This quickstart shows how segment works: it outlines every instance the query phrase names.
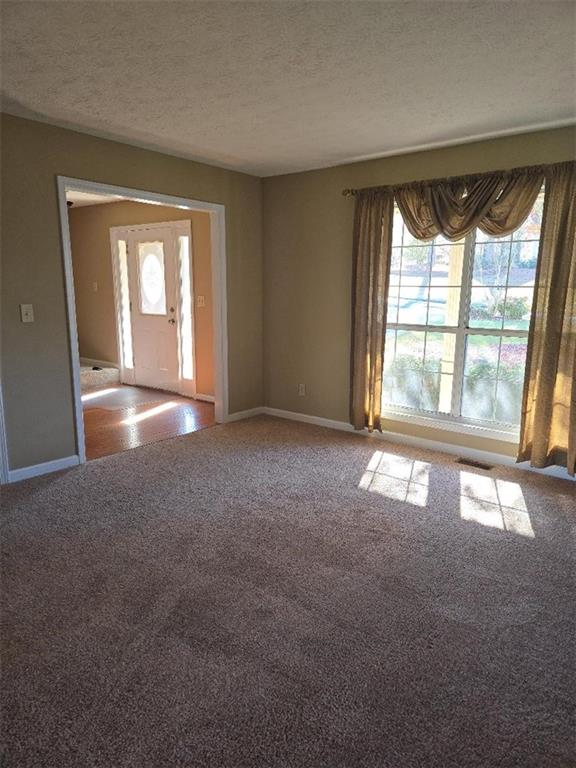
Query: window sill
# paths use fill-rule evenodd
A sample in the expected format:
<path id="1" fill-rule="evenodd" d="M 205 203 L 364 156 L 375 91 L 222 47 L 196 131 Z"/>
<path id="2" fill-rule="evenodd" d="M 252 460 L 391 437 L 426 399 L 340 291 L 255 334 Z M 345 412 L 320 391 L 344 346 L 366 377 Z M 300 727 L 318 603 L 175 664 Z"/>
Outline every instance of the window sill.
<path id="1" fill-rule="evenodd" d="M 421 413 L 415 413 L 393 408 L 383 408 L 381 415 L 383 419 L 413 424 L 431 429 L 455 432 L 481 438 L 502 441 L 517 445 L 519 441 L 519 428 L 501 429 L 454 419 L 449 417 L 443 417 L 427 416 Z"/>

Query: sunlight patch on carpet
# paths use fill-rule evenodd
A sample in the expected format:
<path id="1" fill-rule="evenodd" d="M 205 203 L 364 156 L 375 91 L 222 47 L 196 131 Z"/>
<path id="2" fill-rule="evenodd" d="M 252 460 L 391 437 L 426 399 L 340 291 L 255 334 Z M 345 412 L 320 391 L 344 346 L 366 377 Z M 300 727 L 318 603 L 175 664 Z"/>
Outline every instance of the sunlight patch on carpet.
<path id="1" fill-rule="evenodd" d="M 425 462 L 413 460 L 405 457 L 380 451 L 375 451 L 370 460 L 357 488 L 382 495 L 388 498 L 409 503 L 421 507 L 426 507 L 428 499 L 428 482 L 431 465 Z"/>
<path id="2" fill-rule="evenodd" d="M 461 471 L 460 478 L 461 489 L 460 512 L 462 519 L 479 523 L 483 525 L 496 528 L 528 537 L 534 538 L 534 533 L 523 493 L 519 484 L 512 482 Z"/>

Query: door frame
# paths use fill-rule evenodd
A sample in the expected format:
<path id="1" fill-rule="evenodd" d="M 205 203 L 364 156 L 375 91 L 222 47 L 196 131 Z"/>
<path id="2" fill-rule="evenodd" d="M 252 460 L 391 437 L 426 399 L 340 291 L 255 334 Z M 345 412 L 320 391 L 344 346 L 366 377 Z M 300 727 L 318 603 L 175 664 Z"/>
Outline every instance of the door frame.
<path id="1" fill-rule="evenodd" d="M 70 231 L 66 193 L 73 191 L 114 195 L 134 202 L 149 203 L 175 207 L 185 210 L 208 212 L 210 216 L 212 299 L 214 347 L 214 390 L 215 422 L 220 423 L 227 422 L 229 405 L 228 388 L 228 345 L 227 320 L 225 205 L 97 182 L 60 175 L 56 177 L 63 258 L 71 372 L 73 391 L 75 431 L 78 461 L 86 463 L 85 443 L 80 380 L 80 363 Z"/>
<path id="2" fill-rule="evenodd" d="M 116 226 L 110 228 L 110 238 L 116 322 L 117 344 L 117 357 L 120 367 L 120 379 L 123 383 L 134 384 L 135 378 L 135 369 L 126 367 L 124 356 L 123 339 L 124 327 L 122 316 L 118 244 L 119 240 L 127 240 L 130 233 L 143 233 L 160 229 L 170 228 L 176 230 L 176 236 L 185 235 L 189 238 L 190 279 L 191 301 L 192 355 L 194 376 L 191 381 L 184 379 L 182 372 L 182 342 L 180 337 L 182 325 L 182 297 L 180 293 L 177 297 L 177 309 L 176 314 L 178 343 L 178 393 L 184 396 L 195 398 L 197 393 L 197 367 L 196 363 L 195 314 L 194 273 L 193 275 L 194 255 L 191 220 L 179 220 L 136 225 Z M 134 338 L 132 310 L 130 314 L 132 340 Z M 175 251 L 175 268 L 178 261 L 178 255 Z M 176 284 L 179 285 L 178 274 L 176 269 Z"/>

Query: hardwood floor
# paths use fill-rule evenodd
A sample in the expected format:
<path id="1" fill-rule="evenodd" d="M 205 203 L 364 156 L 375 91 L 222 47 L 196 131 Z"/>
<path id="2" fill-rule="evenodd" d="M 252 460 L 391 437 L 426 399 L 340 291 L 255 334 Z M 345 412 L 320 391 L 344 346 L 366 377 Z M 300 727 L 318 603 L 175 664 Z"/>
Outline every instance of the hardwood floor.
<path id="1" fill-rule="evenodd" d="M 87 459 L 94 459 L 169 438 L 193 432 L 215 424 L 213 404 L 189 399 L 173 393 L 139 387 L 118 385 L 104 389 L 88 392 L 82 395 Z"/>

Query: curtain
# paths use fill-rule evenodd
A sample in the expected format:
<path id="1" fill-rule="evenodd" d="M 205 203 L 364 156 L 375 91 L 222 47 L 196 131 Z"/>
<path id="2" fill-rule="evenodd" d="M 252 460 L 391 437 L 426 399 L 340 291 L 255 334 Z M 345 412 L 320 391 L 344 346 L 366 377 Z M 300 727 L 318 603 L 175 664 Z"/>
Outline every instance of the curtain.
<path id="1" fill-rule="evenodd" d="M 440 234 L 450 240 L 458 240 L 477 227 L 489 235 L 502 236 L 518 228 L 527 217 L 534 204 L 544 179 L 544 170 L 538 167 L 534 169 L 523 169 L 516 172 L 498 172 L 488 175 L 406 185 L 395 189 L 395 197 L 406 226 L 414 237 L 421 240 L 429 240 Z"/>
<path id="2" fill-rule="evenodd" d="M 360 193 L 356 199 L 354 233 L 353 320 L 351 374 L 351 421 L 356 429 L 382 430 L 380 422 L 385 335 L 394 203 L 393 190 Z"/>
<path id="3" fill-rule="evenodd" d="M 576 470 L 576 163 L 567 163 L 551 167 L 546 175 L 546 188 L 539 254 L 528 346 L 522 410 L 521 432 L 518 460 L 529 460 L 533 466 L 542 467 L 553 464 L 566 466 L 572 476 Z"/>
<path id="4" fill-rule="evenodd" d="M 442 234 L 449 240 L 459 240 L 476 226 L 491 236 L 503 236 L 517 229 L 527 217 L 545 180 L 546 188 L 533 310 L 529 334 L 518 461 L 528 460 L 537 467 L 555 464 L 566 466 L 571 474 L 575 474 L 576 454 L 576 162 L 474 176 L 356 191 L 354 239 L 354 266 L 351 395 L 351 421 L 356 429 L 381 430 L 381 399 L 394 202 L 395 198 L 408 230 L 418 239 L 426 240 Z"/>

